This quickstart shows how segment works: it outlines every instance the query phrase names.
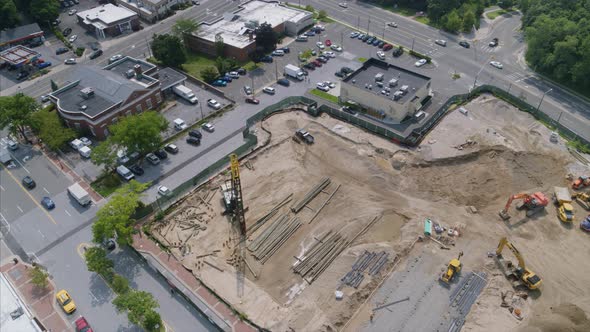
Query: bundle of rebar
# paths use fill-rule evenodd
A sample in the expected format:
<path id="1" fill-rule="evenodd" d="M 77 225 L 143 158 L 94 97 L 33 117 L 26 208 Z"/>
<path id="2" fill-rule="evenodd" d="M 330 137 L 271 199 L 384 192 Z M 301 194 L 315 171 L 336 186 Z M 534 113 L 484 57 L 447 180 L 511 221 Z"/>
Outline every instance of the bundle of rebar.
<path id="1" fill-rule="evenodd" d="M 291 193 L 284 199 L 278 204 L 274 207 L 265 215 L 259 219 L 252 225 L 248 228 L 247 233 L 249 235 L 253 233 L 259 228 L 263 225 L 269 220 L 273 218 L 280 208 L 286 204 L 291 201 L 293 194 Z"/>
<path id="2" fill-rule="evenodd" d="M 310 284 L 325 270 L 346 247 L 350 244 L 349 240 L 343 237 L 338 233 L 334 233 L 330 230 L 320 239 L 316 239 L 317 242 L 306 252 L 302 258 L 298 258 L 299 262 L 293 268 L 294 272 L 300 275 Z"/>
<path id="3" fill-rule="evenodd" d="M 352 266 L 352 269 L 345 276 L 340 279 L 342 283 L 354 288 L 358 288 L 361 283 L 364 279 L 364 273 L 368 268 L 368 274 L 372 276 L 378 274 L 387 261 L 388 254 L 383 251 L 378 254 L 374 252 L 365 251 L 355 262 Z"/>
<path id="4" fill-rule="evenodd" d="M 298 202 L 291 207 L 291 210 L 295 213 L 297 213 L 319 194 L 325 188 L 329 185 L 331 181 L 330 178 L 326 177 L 327 178 L 324 178 L 315 186 Z"/>
<path id="5" fill-rule="evenodd" d="M 270 225 L 254 240 L 248 245 L 248 249 L 252 252 L 253 256 L 263 264 L 290 238 L 301 225 L 301 223 L 297 217 L 290 220 L 288 215 L 283 215 L 277 219 Z"/>

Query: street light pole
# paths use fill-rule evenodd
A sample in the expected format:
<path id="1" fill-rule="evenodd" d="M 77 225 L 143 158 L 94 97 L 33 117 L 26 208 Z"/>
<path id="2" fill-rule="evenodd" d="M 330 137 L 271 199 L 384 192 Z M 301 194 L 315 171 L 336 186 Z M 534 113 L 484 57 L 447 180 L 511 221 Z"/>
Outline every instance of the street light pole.
<path id="1" fill-rule="evenodd" d="M 368 19 L 367 34 L 370 35 L 370 16 Z"/>
<path id="2" fill-rule="evenodd" d="M 200 109 L 201 115 L 201 120 L 205 118 L 204 117 L 202 106 L 202 102 L 199 102 Z"/>
<path id="3" fill-rule="evenodd" d="M 384 38 L 384 37 L 386 26 L 384 22 L 382 37 L 383 40 Z"/>
<path id="4" fill-rule="evenodd" d="M 537 114 L 538 113 L 541 105 L 546 94 L 552 91 L 553 90 L 552 88 L 548 90 L 543 94 L 539 104 L 536 110 Z"/>
<path id="5" fill-rule="evenodd" d="M 360 30 L 360 16 L 357 16 L 357 30 Z"/>

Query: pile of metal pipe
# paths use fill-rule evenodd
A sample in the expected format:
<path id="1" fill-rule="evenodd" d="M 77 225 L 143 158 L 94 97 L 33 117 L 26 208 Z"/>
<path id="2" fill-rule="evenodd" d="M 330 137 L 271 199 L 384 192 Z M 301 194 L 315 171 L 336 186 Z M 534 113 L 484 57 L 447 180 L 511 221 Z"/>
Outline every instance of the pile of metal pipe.
<path id="1" fill-rule="evenodd" d="M 365 251 L 355 262 L 352 266 L 352 269 L 345 276 L 340 279 L 342 283 L 354 288 L 358 288 L 361 283 L 364 279 L 364 273 L 368 268 L 368 273 L 372 276 L 378 274 L 387 261 L 388 254 L 383 251 L 378 254 L 374 252 Z"/>
<path id="2" fill-rule="evenodd" d="M 472 272 L 465 277 L 463 279 L 452 293 L 450 299 L 451 307 L 454 308 L 454 312 L 458 315 L 452 319 L 448 331 L 451 332 L 458 332 L 464 323 L 465 318 L 481 292 L 487 284 L 486 273 L 482 272 L 478 273 Z"/>
<path id="3" fill-rule="evenodd" d="M 249 235 L 253 233 L 259 228 L 263 225 L 269 220 L 273 218 L 280 208 L 286 204 L 291 201 L 293 194 L 291 193 L 284 199 L 278 204 L 274 207 L 265 215 L 259 219 L 252 225 L 248 227 L 247 234 Z"/>
<path id="4" fill-rule="evenodd" d="M 248 245 L 248 249 L 252 252 L 253 256 L 263 264 L 290 238 L 301 225 L 301 223 L 297 217 L 289 220 L 288 215 L 282 215 L 270 225 L 254 240 Z"/>
<path id="5" fill-rule="evenodd" d="M 297 213 L 319 194 L 325 188 L 329 185 L 331 181 L 330 178 L 326 177 L 327 178 L 324 178 L 315 186 L 298 202 L 291 207 L 291 210 L 295 213 Z"/>
<path id="6" fill-rule="evenodd" d="M 307 282 L 311 284 L 335 259 L 351 242 L 337 233 L 329 231 L 320 239 L 316 239 L 317 242 L 306 252 L 302 258 L 298 258 L 299 262 L 293 267 L 294 272 L 302 276 Z"/>

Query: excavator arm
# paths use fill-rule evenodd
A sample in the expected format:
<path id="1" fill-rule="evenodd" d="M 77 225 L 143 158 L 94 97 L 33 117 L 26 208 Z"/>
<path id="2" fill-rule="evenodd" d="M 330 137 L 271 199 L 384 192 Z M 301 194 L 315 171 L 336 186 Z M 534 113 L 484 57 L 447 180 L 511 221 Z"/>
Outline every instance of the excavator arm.
<path id="1" fill-rule="evenodd" d="M 504 208 L 504 209 L 499 212 L 499 216 L 504 220 L 506 220 L 510 219 L 510 214 L 509 216 L 508 211 L 512 203 L 515 199 L 525 199 L 529 197 L 529 194 L 524 193 L 521 193 L 510 196 Z"/>

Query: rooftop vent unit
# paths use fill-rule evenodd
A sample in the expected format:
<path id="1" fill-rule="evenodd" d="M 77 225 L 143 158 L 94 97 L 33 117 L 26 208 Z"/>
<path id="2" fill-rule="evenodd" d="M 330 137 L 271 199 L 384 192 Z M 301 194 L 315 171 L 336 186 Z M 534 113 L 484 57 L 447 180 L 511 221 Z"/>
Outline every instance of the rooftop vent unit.
<path id="1" fill-rule="evenodd" d="M 250 20 L 244 24 L 248 28 L 252 29 L 256 29 L 259 25 L 259 21 L 257 20 Z"/>
<path id="2" fill-rule="evenodd" d="M 402 98 L 403 94 L 404 93 L 400 91 L 396 91 L 393 95 L 393 100 L 396 101 Z"/>
<path id="3" fill-rule="evenodd" d="M 398 91 L 400 91 L 404 94 L 406 94 L 408 92 L 409 88 L 409 86 L 408 85 L 404 85 L 402 86 L 401 86 L 400 90 Z"/>
<path id="4" fill-rule="evenodd" d="M 135 64 L 133 68 L 137 77 L 137 78 L 141 78 L 142 74 L 142 68 L 140 64 Z"/>
<path id="5" fill-rule="evenodd" d="M 80 105 L 79 109 L 80 107 L 80 110 L 86 110 L 87 109 L 87 105 Z"/>
<path id="6" fill-rule="evenodd" d="M 94 91 L 91 87 L 87 87 L 80 90 L 80 91 L 84 99 L 88 99 L 94 95 Z"/>
<path id="7" fill-rule="evenodd" d="M 134 77 L 135 73 L 136 72 L 132 69 L 130 69 L 125 72 L 125 76 L 129 79 L 133 77 Z"/>

